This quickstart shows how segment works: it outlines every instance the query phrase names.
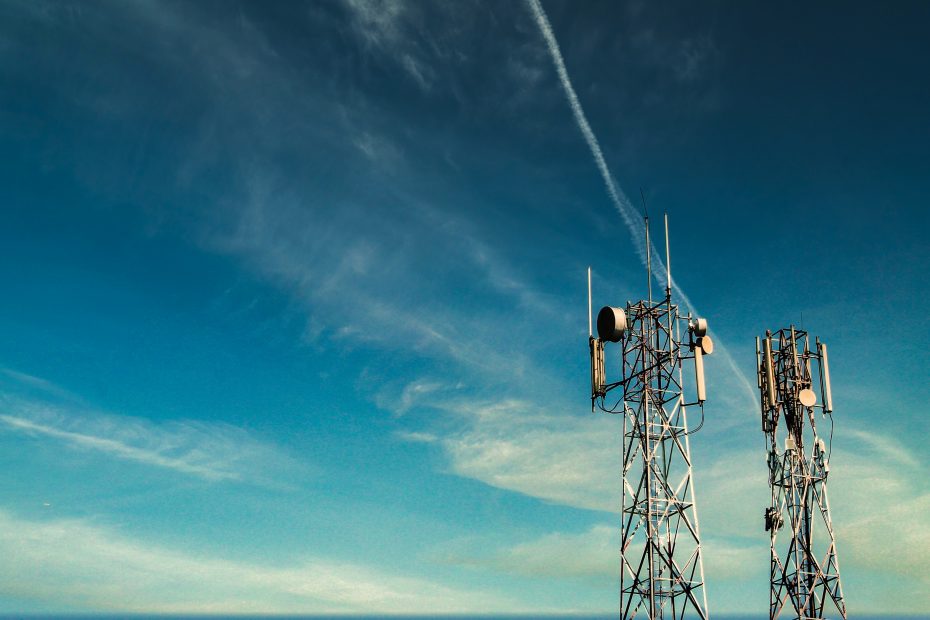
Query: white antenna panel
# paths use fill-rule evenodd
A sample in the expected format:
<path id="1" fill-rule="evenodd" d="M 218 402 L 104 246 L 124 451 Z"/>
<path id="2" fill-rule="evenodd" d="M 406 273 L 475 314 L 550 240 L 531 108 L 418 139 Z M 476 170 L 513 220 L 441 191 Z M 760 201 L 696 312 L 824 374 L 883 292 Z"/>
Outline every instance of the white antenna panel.
<path id="1" fill-rule="evenodd" d="M 697 399 L 699 403 L 703 403 L 706 399 L 706 391 L 704 375 L 703 354 L 701 348 L 697 347 L 695 350 L 695 365 L 696 381 Z"/>
<path id="2" fill-rule="evenodd" d="M 833 411 L 832 394 L 830 380 L 828 357 L 826 344 L 821 343 L 819 344 L 820 350 L 822 371 L 823 375 L 823 384 L 824 410 L 827 414 Z"/>
<path id="3" fill-rule="evenodd" d="M 766 394 L 769 407 L 774 407 L 776 403 L 775 392 L 773 364 L 771 342 L 771 337 L 767 337 L 763 342 L 764 351 L 763 352 L 763 368 L 765 377 L 766 389 Z"/>

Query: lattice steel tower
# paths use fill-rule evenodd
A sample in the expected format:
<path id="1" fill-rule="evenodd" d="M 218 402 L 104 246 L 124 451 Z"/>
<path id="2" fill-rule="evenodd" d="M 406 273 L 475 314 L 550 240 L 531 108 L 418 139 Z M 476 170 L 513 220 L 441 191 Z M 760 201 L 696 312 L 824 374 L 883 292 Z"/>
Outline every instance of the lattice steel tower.
<path id="1" fill-rule="evenodd" d="M 770 618 L 825 618 L 824 612 L 834 610 L 845 620 L 846 610 L 840 582 L 840 573 L 827 493 L 827 481 L 832 439 L 832 398 L 826 345 L 817 340 L 812 351 L 808 333 L 792 326 L 756 339 L 758 382 L 761 398 L 762 424 L 768 456 L 771 504 L 765 511 L 765 529 L 770 532 L 771 545 L 770 580 Z M 826 443 L 818 435 L 815 422 L 817 410 L 830 421 L 830 440 Z"/>
<path id="2" fill-rule="evenodd" d="M 647 268 L 649 276 L 649 299 L 627 304 L 625 309 L 606 306 L 597 314 L 597 339 L 591 333 L 590 268 L 588 273 L 589 295 L 589 341 L 591 356 L 592 412 L 597 405 L 602 411 L 623 416 L 623 487 L 621 507 L 621 565 L 620 602 L 622 619 L 708 618 L 700 539 L 688 436 L 703 425 L 703 403 L 705 399 L 703 356 L 712 352 L 713 344 L 707 333 L 707 320 L 682 316 L 671 295 L 671 280 L 668 265 L 668 225 L 665 219 L 667 284 L 664 298 L 654 303 L 651 292 L 651 256 L 647 217 L 646 226 Z M 609 383 L 605 379 L 604 342 L 619 343 L 620 380 Z M 695 398 L 685 402 L 683 365 L 693 361 Z M 690 407 L 701 412 L 701 425 L 689 431 L 687 413 Z M 618 387 L 623 393 L 613 405 L 606 404 L 607 394 Z"/>

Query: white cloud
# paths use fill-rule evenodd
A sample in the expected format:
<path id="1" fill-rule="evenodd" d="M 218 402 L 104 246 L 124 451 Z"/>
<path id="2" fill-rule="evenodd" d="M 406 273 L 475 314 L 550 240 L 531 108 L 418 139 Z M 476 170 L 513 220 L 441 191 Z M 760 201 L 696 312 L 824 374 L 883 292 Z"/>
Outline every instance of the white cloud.
<path id="1" fill-rule="evenodd" d="M 37 438 L 59 442 L 73 449 L 97 453 L 109 457 L 164 469 L 213 481 L 233 480 L 275 485 L 265 473 L 286 468 L 293 473 L 303 467 L 274 445 L 258 440 L 242 429 L 226 424 L 187 420 L 156 422 L 133 417 L 65 409 L 3 395 L 0 404 L 7 413 L 0 413 L 0 431 L 18 433 Z"/>
<path id="2" fill-rule="evenodd" d="M 923 569 L 926 549 L 930 549 L 930 492 L 922 478 L 915 474 L 923 470 L 922 460 L 886 435 L 848 427 L 846 420 L 841 420 L 835 433 L 828 487 L 831 513 L 847 603 L 852 609 L 906 613 L 924 611 L 930 604 L 930 580 Z M 738 581 L 743 574 L 764 575 L 768 569 L 769 538 L 763 527 L 763 509 L 771 502 L 760 430 L 759 448 L 731 451 L 696 468 L 700 523 L 705 540 L 705 567 L 708 577 Z M 736 599 L 727 602 L 735 612 L 741 609 L 742 602 Z M 910 579 L 912 585 L 902 584 L 902 576 Z M 892 576 L 897 585 L 889 586 Z"/>
<path id="3" fill-rule="evenodd" d="M 441 403 L 437 406 L 460 416 L 463 428 L 435 439 L 444 450 L 453 473 L 550 502 L 594 510 L 618 512 L 620 463 L 619 418 L 573 414 L 557 415 L 523 400 L 475 402 L 462 401 Z M 845 589 L 859 609 L 882 610 L 882 599 L 893 604 L 888 609 L 917 612 L 930 604 L 930 594 L 915 586 L 906 604 L 883 594 L 885 575 L 911 576 L 917 585 L 930 583 L 922 569 L 930 542 L 930 490 L 915 473 L 923 470 L 922 460 L 885 435 L 849 428 L 837 430 L 831 464 L 830 501 Z M 763 527 L 762 513 L 770 500 L 761 432 L 755 447 L 740 448 L 732 443 L 716 448 L 700 447 L 702 454 L 694 473 L 704 552 L 707 579 L 762 583 L 768 568 L 768 536 Z M 454 553 L 449 561 L 543 574 L 550 566 L 567 574 L 593 574 L 605 568 L 603 552 L 594 551 L 607 532 L 596 527 L 584 534 L 553 533 L 533 542 L 516 545 L 497 555 L 480 558 Z M 576 545 L 591 552 L 583 564 L 568 552 Z M 724 608 L 740 611 L 745 602 L 735 598 L 722 600 Z M 697 435 L 703 441 L 720 441 L 712 435 Z"/>
<path id="4" fill-rule="evenodd" d="M 620 528 L 616 523 L 601 523 L 579 533 L 553 532 L 535 540 L 510 547 L 495 554 L 490 564 L 500 569 L 530 576 L 557 577 L 598 577 L 613 576 L 619 578 Z M 742 578 L 766 573 L 766 563 L 754 561 L 766 557 L 768 545 L 742 546 L 722 539 L 706 539 L 702 544 L 704 562 L 711 581 L 718 579 Z"/>
<path id="5" fill-rule="evenodd" d="M 725 580 L 767 579 L 768 574 L 768 568 L 769 546 L 767 538 L 758 542 L 742 545 L 727 539 L 705 537 L 702 541 L 702 551 L 705 570 L 706 582 L 712 586 Z"/>
<path id="6" fill-rule="evenodd" d="M 388 170 L 395 170 L 403 160 L 403 156 L 396 144 L 382 135 L 375 134 L 369 131 L 361 130 L 356 135 L 352 143 L 368 160 L 381 169 Z"/>
<path id="7" fill-rule="evenodd" d="M 2 368 L 0 371 L 20 384 L 29 388 L 35 389 L 53 396 L 70 400 L 77 400 L 76 396 L 52 382 L 39 377 L 8 368 Z"/>
<path id="8" fill-rule="evenodd" d="M 897 597 L 895 608 L 904 611 L 922 611 L 930 606 L 930 577 L 925 570 L 927 551 L 930 547 L 930 487 L 922 474 L 926 467 L 920 458 L 889 438 L 873 432 L 854 432 L 843 435 L 843 449 L 834 449 L 831 461 L 830 486 L 831 512 L 837 539 L 840 566 L 847 573 L 857 575 L 862 571 L 906 578 L 914 584 L 922 584 L 918 592 L 904 598 Z M 844 586 L 854 594 L 887 597 L 868 580 L 855 577 L 851 584 L 848 578 Z M 851 447 L 846 437 L 854 438 Z"/>
<path id="9" fill-rule="evenodd" d="M 343 347 L 366 345 L 413 353 L 456 368 L 457 375 L 499 383 L 506 377 L 510 385 L 532 369 L 536 378 L 554 384 L 561 379 L 544 373 L 531 359 L 533 332 L 513 332 L 513 323 L 543 316 L 550 322 L 550 329 L 561 330 L 569 323 L 562 304 L 545 296 L 482 242 L 470 224 L 433 206 L 397 199 L 405 207 L 346 204 L 335 213 L 325 206 L 305 204 L 303 199 L 275 188 L 271 171 L 253 170 L 248 193 L 234 211 L 236 220 L 231 233 L 215 235 L 205 242 L 210 250 L 239 257 L 249 269 L 293 296 L 316 322 L 315 337 L 340 339 Z M 445 286 L 451 278 L 465 278 L 487 302 L 480 306 L 450 303 Z"/>
<path id="10" fill-rule="evenodd" d="M 402 37 L 401 19 L 405 9 L 405 3 L 399 0 L 346 0 L 345 4 L 351 9 L 355 18 L 358 31 L 363 38 L 373 44 L 380 45 L 396 44 Z"/>
<path id="11" fill-rule="evenodd" d="M 557 503 L 596 510 L 615 511 L 619 510 L 620 490 L 617 474 L 620 470 L 620 430 L 622 421 L 620 417 L 581 416 L 571 413 L 560 416 L 552 415 L 525 401 L 506 400 L 486 403 L 447 403 L 440 406 L 460 415 L 465 423 L 463 430 L 442 438 L 441 443 L 449 459 L 451 469 L 457 474 L 482 481 L 492 486 L 517 492 Z"/>
<path id="12" fill-rule="evenodd" d="M 371 51 L 394 59 L 398 64 L 423 91 L 429 91 L 436 79 L 435 74 L 427 59 L 427 55 L 417 41 L 424 37 L 425 33 L 412 34 L 413 24 L 409 14 L 411 9 L 410 4 L 396 0 L 346 0 L 345 4 L 351 11 L 356 33 Z"/>
<path id="13" fill-rule="evenodd" d="M 597 583 L 612 579 L 619 581 L 620 559 L 620 529 L 617 523 L 599 523 L 582 532 L 552 532 L 533 540 L 509 546 L 483 556 L 459 550 L 448 551 L 437 554 L 442 561 L 477 568 L 488 568 L 504 573 L 544 579 L 582 579 Z M 712 585 L 724 580 L 764 580 L 767 575 L 768 541 L 745 545 L 719 538 L 704 539 L 702 546 L 707 582 Z"/>
<path id="14" fill-rule="evenodd" d="M 852 428 L 843 429 L 844 439 L 851 438 L 855 442 L 865 446 L 865 448 L 885 461 L 902 466 L 907 470 L 919 469 L 921 464 L 917 457 L 899 442 L 892 438 L 878 433 L 873 430 L 865 431 Z"/>
<path id="15" fill-rule="evenodd" d="M 58 439 L 77 447 L 103 452 L 119 458 L 171 469 L 212 479 L 239 478 L 238 474 L 210 464 L 199 464 L 186 457 L 168 457 L 155 450 L 139 448 L 117 440 L 83 433 L 62 430 L 48 425 L 38 423 L 19 417 L 0 414 L 0 421 L 10 429 L 32 435 L 42 435 Z"/>
<path id="16" fill-rule="evenodd" d="M 413 443 L 435 443 L 438 438 L 434 435 L 430 433 L 416 432 L 399 432 L 395 435 L 401 440 Z"/>
<path id="17" fill-rule="evenodd" d="M 418 578 L 404 577 L 359 565 L 311 557 L 296 565 L 285 567 L 242 562 L 198 555 L 143 543 L 114 530 L 76 520 L 28 521 L 0 511 L 0 555 L 16 560 L 0 563 L 0 593 L 39 601 L 54 600 L 77 611 L 85 609 L 153 613 L 246 613 L 369 612 L 390 613 L 413 612 L 462 612 L 512 609 L 514 604 L 491 593 L 465 591 Z"/>
<path id="18" fill-rule="evenodd" d="M 482 401 L 460 399 L 433 402 L 432 406 L 457 415 L 460 422 L 460 429 L 442 434 L 440 440 L 453 472 L 498 487 L 549 501 L 580 508 L 613 512 L 619 512 L 620 490 L 622 416 L 588 412 L 580 407 L 566 407 L 561 414 L 552 402 L 541 406 L 532 401 L 512 399 Z M 743 497 L 758 497 L 762 503 L 767 496 L 764 454 L 749 450 L 733 451 L 729 445 L 727 455 L 722 457 L 713 452 L 695 468 L 694 477 L 698 500 L 705 509 L 708 502 L 721 507 L 720 513 L 713 509 L 710 520 L 725 523 L 755 523 L 756 508 L 739 499 Z M 716 437 L 705 431 L 695 436 L 692 442 L 718 441 Z M 696 447 L 703 453 L 705 446 Z"/>
<path id="19" fill-rule="evenodd" d="M 498 568 L 509 571 L 530 576 L 557 577 L 599 577 L 615 575 L 619 577 L 619 528 L 613 524 L 598 524 L 581 533 L 570 533 L 554 532 L 532 541 L 513 546 L 498 553 L 494 562 Z"/>
<path id="20" fill-rule="evenodd" d="M 422 380 L 412 382 L 405 386 L 401 395 L 398 411 L 402 412 L 407 410 L 425 396 L 436 392 L 444 387 L 443 383 L 432 381 L 423 381 Z"/>

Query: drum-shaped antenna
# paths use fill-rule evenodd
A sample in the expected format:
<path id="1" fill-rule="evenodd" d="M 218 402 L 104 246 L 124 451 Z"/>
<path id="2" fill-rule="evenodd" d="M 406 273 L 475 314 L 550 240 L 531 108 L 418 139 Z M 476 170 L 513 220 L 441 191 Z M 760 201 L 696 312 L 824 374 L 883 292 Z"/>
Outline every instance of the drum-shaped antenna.
<path id="1" fill-rule="evenodd" d="M 812 389 L 802 389 L 798 394 L 798 401 L 805 407 L 812 407 L 816 402 L 816 396 Z"/>
<path id="2" fill-rule="evenodd" d="M 707 331 L 707 320 L 703 318 L 697 318 L 692 322 L 691 327 L 692 331 L 696 337 L 700 338 L 706 335 Z"/>
<path id="3" fill-rule="evenodd" d="M 623 309 L 608 306 L 604 306 L 599 312 L 597 319 L 597 331 L 600 339 L 605 341 L 616 342 L 620 341 L 627 327 L 627 322 L 625 313 Z"/>

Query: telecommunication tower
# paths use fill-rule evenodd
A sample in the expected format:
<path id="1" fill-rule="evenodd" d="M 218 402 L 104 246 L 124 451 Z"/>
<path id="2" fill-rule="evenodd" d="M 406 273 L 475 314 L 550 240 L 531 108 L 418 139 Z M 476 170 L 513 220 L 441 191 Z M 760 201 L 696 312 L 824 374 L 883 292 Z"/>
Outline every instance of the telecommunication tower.
<path id="1" fill-rule="evenodd" d="M 767 331 L 763 339 L 756 338 L 757 373 L 761 399 L 762 427 L 766 441 L 772 504 L 764 511 L 765 529 L 771 533 L 770 578 L 770 620 L 784 617 L 802 619 L 826 617 L 823 612 L 835 609 L 841 618 L 846 619 L 846 610 L 840 582 L 840 573 L 827 493 L 827 482 L 832 439 L 833 407 L 826 345 L 815 338 L 815 348 L 811 351 L 808 333 L 792 326 L 774 333 Z M 818 436 L 815 421 L 817 411 L 830 421 L 830 440 L 826 443 Z"/>
<path id="2" fill-rule="evenodd" d="M 597 315 L 597 339 L 592 335 L 590 267 L 588 271 L 589 340 L 591 359 L 592 409 L 623 416 L 623 456 L 621 516 L 621 552 L 620 605 L 623 620 L 639 617 L 654 619 L 707 618 L 707 605 L 689 438 L 703 423 L 703 403 L 706 397 L 703 357 L 714 350 L 705 319 L 682 316 L 671 295 L 668 236 L 667 215 L 665 225 L 667 283 L 663 299 L 653 302 L 651 290 L 651 249 L 647 216 L 646 227 L 648 299 L 627 303 L 625 309 L 606 306 Z M 607 382 L 605 366 L 605 347 L 607 343 L 619 343 L 619 381 Z M 687 400 L 684 394 L 683 366 L 693 361 L 695 397 Z M 687 412 L 692 407 L 701 412 L 701 424 L 689 431 Z M 614 404 L 607 404 L 607 395 L 618 387 L 622 394 Z"/>

